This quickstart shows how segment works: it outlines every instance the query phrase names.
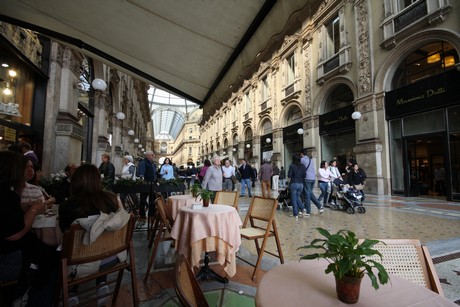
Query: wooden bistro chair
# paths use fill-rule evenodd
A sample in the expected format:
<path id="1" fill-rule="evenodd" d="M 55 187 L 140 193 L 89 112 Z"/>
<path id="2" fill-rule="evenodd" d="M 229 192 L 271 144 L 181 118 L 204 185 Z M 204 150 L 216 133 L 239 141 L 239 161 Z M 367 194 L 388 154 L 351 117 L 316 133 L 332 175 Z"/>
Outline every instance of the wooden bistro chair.
<path id="1" fill-rule="evenodd" d="M 144 282 L 147 282 L 151 270 L 155 259 L 158 248 L 161 242 L 169 240 L 173 240 L 173 238 L 169 236 L 166 236 L 167 232 L 170 234 L 173 226 L 172 217 L 168 214 L 169 210 L 167 210 L 165 201 L 163 197 L 158 197 L 155 201 L 158 215 L 157 216 L 157 220 L 154 226 L 154 234 L 150 237 L 149 248 L 153 242 L 153 248 L 149 260 L 146 273 L 144 278 Z"/>
<path id="2" fill-rule="evenodd" d="M 240 232 L 243 239 L 254 240 L 258 256 L 257 261 L 255 265 L 242 258 L 237 255 L 237 258 L 255 267 L 251 280 L 255 281 L 258 272 L 265 252 L 280 259 L 281 264 L 284 264 L 284 259 L 274 216 L 279 202 L 275 199 L 259 197 L 260 196 L 253 196 L 249 209 Z M 266 249 L 267 242 L 269 237 L 274 237 L 277 248 L 277 254 Z M 259 240 L 262 240 L 262 245 L 259 244 Z"/>
<path id="3" fill-rule="evenodd" d="M 134 249 L 132 242 L 132 236 L 135 224 L 135 219 L 132 215 L 129 221 L 122 229 L 114 231 L 105 231 L 92 243 L 88 245 L 83 245 L 83 238 L 86 230 L 78 224 L 72 225 L 70 229 L 66 230 L 63 240 L 63 246 L 60 263 L 60 271 L 58 284 L 59 288 L 56 295 L 56 304 L 59 299 L 61 288 L 62 290 L 63 307 L 68 306 L 69 294 L 69 289 L 77 285 L 83 284 L 96 279 L 98 277 L 112 273 L 118 272 L 117 278 L 111 280 L 107 279 L 107 285 L 116 283 L 113 291 L 108 293 L 106 296 L 112 295 L 112 305 L 115 305 L 121 285 L 124 270 L 126 269 L 130 272 L 131 278 L 132 298 L 133 306 L 139 306 L 139 301 L 137 291 L 137 279 L 136 275 Z M 69 276 L 68 266 L 73 265 L 79 265 L 105 259 L 109 257 L 114 256 L 123 251 L 127 251 L 129 256 L 127 260 L 105 269 L 101 271 L 86 276 L 73 278 Z M 82 290 L 81 293 L 89 292 L 98 289 L 98 285 Z M 102 297 L 90 298 L 85 302 L 80 302 L 81 305 L 98 300 Z"/>
<path id="4" fill-rule="evenodd" d="M 204 307 L 209 306 L 200 287 L 188 262 L 184 255 L 180 254 L 176 262 L 175 267 L 175 281 L 174 279 L 175 290 L 180 301 L 183 306 Z"/>
<path id="5" fill-rule="evenodd" d="M 218 191 L 216 194 L 215 201 L 213 201 L 217 204 L 219 204 L 228 205 L 234 207 L 238 212 L 238 192 L 236 191 Z"/>
<path id="6" fill-rule="evenodd" d="M 373 259 L 380 262 L 389 274 L 392 274 L 411 281 L 427 288 L 443 296 L 442 288 L 427 247 L 422 245 L 420 241 L 416 239 L 382 239 L 385 244 L 379 243 L 373 247 L 382 254 L 382 260 L 377 256 L 373 256 Z"/>

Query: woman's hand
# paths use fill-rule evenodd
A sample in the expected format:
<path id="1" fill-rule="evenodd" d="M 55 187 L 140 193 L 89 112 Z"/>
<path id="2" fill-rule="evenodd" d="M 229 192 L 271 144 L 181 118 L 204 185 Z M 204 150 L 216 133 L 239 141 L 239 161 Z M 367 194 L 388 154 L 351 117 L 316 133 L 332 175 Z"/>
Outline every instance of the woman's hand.
<path id="1" fill-rule="evenodd" d="M 45 214 L 46 212 L 46 202 L 42 202 L 41 200 L 36 200 L 38 201 L 31 202 L 30 205 L 29 210 L 35 213 L 36 215 L 41 214 Z"/>

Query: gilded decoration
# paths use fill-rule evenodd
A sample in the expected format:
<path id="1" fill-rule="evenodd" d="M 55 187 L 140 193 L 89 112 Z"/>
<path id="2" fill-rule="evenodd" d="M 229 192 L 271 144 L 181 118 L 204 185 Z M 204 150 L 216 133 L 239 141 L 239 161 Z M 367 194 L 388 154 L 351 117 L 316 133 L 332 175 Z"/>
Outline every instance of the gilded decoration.
<path id="1" fill-rule="evenodd" d="M 368 19 L 368 10 L 366 1 L 362 1 L 356 5 L 356 9 L 357 13 L 356 15 L 358 27 L 358 46 L 359 68 L 359 90 L 360 94 L 364 94 L 370 92 L 371 88 L 371 81 L 370 60 L 369 49 L 370 51 L 369 42 Z"/>

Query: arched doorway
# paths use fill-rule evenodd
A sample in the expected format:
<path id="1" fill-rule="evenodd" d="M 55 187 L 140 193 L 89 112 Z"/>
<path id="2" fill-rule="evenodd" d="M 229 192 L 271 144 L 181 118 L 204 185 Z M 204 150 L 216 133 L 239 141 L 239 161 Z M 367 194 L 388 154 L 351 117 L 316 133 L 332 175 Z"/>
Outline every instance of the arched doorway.
<path id="1" fill-rule="evenodd" d="M 460 73 L 456 68 L 456 63 L 459 63 L 459 56 L 452 44 L 444 41 L 437 41 L 420 47 L 408 54 L 399 64 L 391 81 L 392 90 L 385 93 L 385 114 L 389 124 L 390 140 L 391 179 L 392 193 L 408 196 L 424 196 L 445 197 L 449 200 L 460 200 L 460 168 L 457 160 L 460 155 L 460 95 L 458 89 L 460 82 Z"/>
<path id="2" fill-rule="evenodd" d="M 293 104 L 287 111 L 285 117 L 285 121 L 286 125 L 283 129 L 284 159 L 284 164 L 285 168 L 291 164 L 293 155 L 300 152 L 303 147 L 303 139 L 302 116 L 302 111 L 297 105 Z"/>
<path id="3" fill-rule="evenodd" d="M 339 168 L 343 173 L 347 164 L 347 160 L 355 156 L 353 151 L 356 141 L 355 128 L 355 124 L 351 116 L 354 111 L 353 103 L 354 99 L 353 93 L 347 85 L 343 84 L 338 84 L 327 97 L 325 104 L 323 106 L 323 112 L 319 117 L 319 130 L 321 138 L 321 159 L 328 161 L 337 159 Z"/>

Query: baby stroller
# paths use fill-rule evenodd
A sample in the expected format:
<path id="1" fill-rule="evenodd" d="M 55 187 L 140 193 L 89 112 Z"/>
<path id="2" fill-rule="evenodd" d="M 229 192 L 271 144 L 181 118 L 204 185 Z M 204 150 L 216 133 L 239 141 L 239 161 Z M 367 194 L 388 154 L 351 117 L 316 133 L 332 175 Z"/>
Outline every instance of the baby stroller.
<path id="1" fill-rule="evenodd" d="M 279 189 L 278 194 L 277 201 L 278 199 L 278 206 L 277 210 L 282 209 L 285 211 L 289 211 L 289 206 L 291 206 L 291 198 L 289 190 L 289 183 L 285 189 Z"/>
<path id="2" fill-rule="evenodd" d="M 366 211 L 365 207 L 362 204 L 362 195 L 361 191 L 353 188 L 346 184 L 340 179 L 335 179 L 332 184 L 332 194 L 335 199 L 335 203 L 331 207 L 332 210 L 341 210 L 345 211 L 350 214 L 354 214 L 356 210 L 359 213 L 365 213 Z"/>

